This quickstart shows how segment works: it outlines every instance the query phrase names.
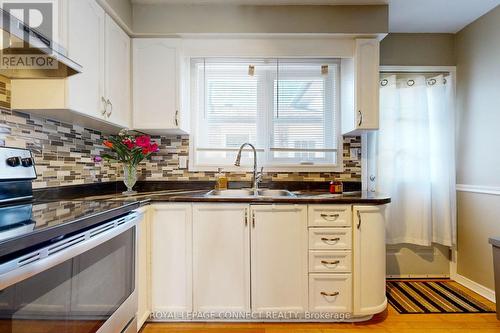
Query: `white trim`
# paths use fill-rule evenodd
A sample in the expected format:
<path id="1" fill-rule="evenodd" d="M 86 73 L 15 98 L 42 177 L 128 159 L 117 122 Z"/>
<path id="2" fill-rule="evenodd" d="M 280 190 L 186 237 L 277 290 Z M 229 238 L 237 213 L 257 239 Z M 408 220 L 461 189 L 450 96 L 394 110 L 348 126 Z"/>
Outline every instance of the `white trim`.
<path id="1" fill-rule="evenodd" d="M 391 72 L 389 71 L 398 72 L 407 72 L 411 73 L 426 72 L 449 72 L 455 76 L 456 70 L 456 66 L 379 66 L 379 72 Z"/>
<path id="2" fill-rule="evenodd" d="M 424 278 L 432 279 L 446 279 L 450 277 L 450 275 L 448 274 L 390 274 L 385 277 L 388 279 L 426 279 Z"/>
<path id="3" fill-rule="evenodd" d="M 457 273 L 457 264 L 458 258 L 457 260 L 458 253 L 456 245 L 451 247 L 452 253 L 452 258 L 450 261 L 450 279 L 451 279 L 469 289 L 484 297 L 490 301 L 496 304 L 495 291 L 488 288 L 461 275 Z"/>
<path id="4" fill-rule="evenodd" d="M 452 280 L 453 280 L 462 285 L 482 296 L 494 303 L 495 303 L 495 291 L 492 290 L 484 286 L 465 277 L 459 274 L 455 274 L 454 276 L 451 276 Z"/>
<path id="5" fill-rule="evenodd" d="M 329 173 L 344 173 L 344 168 L 343 145 L 344 137 L 341 133 L 341 112 L 340 107 L 337 108 L 336 121 L 333 128 L 337 136 L 336 144 L 338 148 L 332 149 L 310 149 L 306 150 L 269 147 L 264 148 L 260 147 L 255 150 L 258 152 L 263 152 L 266 154 L 270 151 L 281 151 L 285 150 L 298 151 L 330 151 L 335 153 L 336 157 L 335 164 L 321 163 L 306 164 L 296 163 L 274 163 L 268 160 L 262 163 L 259 158 L 258 167 L 263 167 L 265 173 L 309 172 L 310 173 L 320 172 Z M 191 103 L 190 108 L 190 123 L 192 128 L 190 133 L 189 148 L 188 152 L 189 156 L 188 171 L 193 172 L 214 172 L 221 168 L 226 172 L 233 172 L 246 173 L 254 171 L 250 165 L 244 165 L 237 167 L 232 164 L 227 164 L 199 163 L 196 158 L 196 151 L 238 151 L 240 148 L 210 148 L 197 146 L 197 132 L 199 120 L 198 115 L 199 110 L 194 107 L 195 103 Z M 234 43 L 247 42 L 236 39 L 226 46 L 230 48 L 228 49 L 214 47 L 213 43 L 219 40 L 213 40 L 209 47 L 205 45 L 205 49 L 209 49 L 216 53 L 209 55 L 198 55 L 186 46 L 186 40 L 183 44 L 183 59 L 191 71 L 191 63 L 192 59 L 203 57 L 223 58 L 232 58 L 232 57 L 245 59 L 260 58 L 274 58 L 278 57 L 267 53 L 263 56 L 257 56 L 253 54 L 243 53 L 243 56 L 235 55 L 231 54 L 230 50 L 239 49 Z M 291 59 L 304 59 L 308 60 L 313 59 L 331 60 L 337 67 L 335 74 L 335 94 L 340 101 L 340 56 L 327 55 L 311 57 L 298 53 L 294 50 L 291 56 L 285 56 L 282 58 Z M 191 102 L 193 98 L 192 93 L 192 87 L 193 77 L 192 70 L 188 76 L 189 81 L 188 98 Z M 193 44 L 199 46 L 196 42 L 205 41 L 203 40 L 194 40 Z M 268 45 L 264 45 L 263 50 L 269 50 Z M 293 47 L 297 47 L 297 43 L 292 43 Z M 271 125 L 265 121 L 266 126 Z M 288 43 L 285 39 L 283 43 Z"/>
<path id="6" fill-rule="evenodd" d="M 456 190 L 460 192 L 467 192 L 484 194 L 495 195 L 500 195 L 500 187 L 489 186 L 475 185 L 461 184 L 457 184 L 456 186 Z"/>

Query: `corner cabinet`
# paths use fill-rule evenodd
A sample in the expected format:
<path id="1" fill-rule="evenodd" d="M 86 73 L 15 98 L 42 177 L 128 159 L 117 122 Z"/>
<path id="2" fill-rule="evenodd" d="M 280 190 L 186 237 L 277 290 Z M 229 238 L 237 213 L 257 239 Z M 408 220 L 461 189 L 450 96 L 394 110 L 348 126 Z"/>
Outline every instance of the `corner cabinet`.
<path id="1" fill-rule="evenodd" d="M 185 134 L 189 132 L 189 119 L 187 111 L 182 102 L 182 90 L 181 80 L 183 69 L 181 57 L 181 39 L 175 38 L 134 38 L 133 43 L 133 128 L 151 134 Z"/>
<path id="2" fill-rule="evenodd" d="M 356 39 L 354 54 L 353 58 L 346 58 L 341 60 L 341 83 L 342 87 L 341 98 L 341 110 L 342 134 L 347 135 L 358 135 L 365 130 L 374 130 L 379 128 L 379 41 L 376 39 Z"/>
<path id="3" fill-rule="evenodd" d="M 353 312 L 354 316 L 363 316 L 370 315 L 383 311 L 386 307 L 387 303 L 385 291 L 386 261 L 385 234 L 385 205 L 381 206 L 353 206 L 353 262 L 354 266 L 353 297 Z"/>

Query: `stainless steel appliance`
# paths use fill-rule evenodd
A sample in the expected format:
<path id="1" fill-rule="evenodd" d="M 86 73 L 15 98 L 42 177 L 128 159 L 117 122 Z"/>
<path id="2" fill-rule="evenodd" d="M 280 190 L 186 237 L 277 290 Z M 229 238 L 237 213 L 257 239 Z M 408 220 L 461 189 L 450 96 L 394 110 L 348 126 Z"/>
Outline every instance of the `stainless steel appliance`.
<path id="1" fill-rule="evenodd" d="M 12 68 L 8 66 L 0 66 L 0 75 L 13 79 L 42 78 L 64 78 L 82 72 L 82 66 L 68 58 L 64 49 L 39 31 L 30 27 L 0 7 L 0 33 L 3 37 L 0 42 L 6 41 L 10 41 L 9 47 L 3 47 L 1 52 L 6 55 L 40 55 L 45 56 L 52 61 L 50 68 L 40 68 L 34 69 L 21 66 L 16 66 Z M 20 43 L 26 45 L 23 47 L 11 47 L 12 41 L 17 45 Z"/>
<path id="2" fill-rule="evenodd" d="M 0 148 L 0 233 L 0 332 L 18 333 L 23 332 L 86 332 L 112 333 L 136 331 L 137 294 L 136 289 L 136 252 L 137 222 L 140 217 L 130 206 L 124 203 L 76 201 L 65 201 L 45 202 L 33 200 L 32 195 L 31 181 L 36 175 L 32 156 L 28 150 L 5 148 Z"/>

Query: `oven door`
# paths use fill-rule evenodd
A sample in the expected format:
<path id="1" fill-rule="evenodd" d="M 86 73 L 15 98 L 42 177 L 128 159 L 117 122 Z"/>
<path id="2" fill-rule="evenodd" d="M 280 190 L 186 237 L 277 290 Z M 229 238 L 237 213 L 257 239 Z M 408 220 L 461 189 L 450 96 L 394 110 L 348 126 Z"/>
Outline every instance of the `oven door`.
<path id="1" fill-rule="evenodd" d="M 135 288 L 136 230 L 138 215 L 134 213 L 117 220 L 105 223 L 78 235 L 73 236 L 0 265 L 0 332 L 18 333 L 25 332 L 55 332 L 60 333 L 121 332 L 134 320 L 137 304 Z"/>

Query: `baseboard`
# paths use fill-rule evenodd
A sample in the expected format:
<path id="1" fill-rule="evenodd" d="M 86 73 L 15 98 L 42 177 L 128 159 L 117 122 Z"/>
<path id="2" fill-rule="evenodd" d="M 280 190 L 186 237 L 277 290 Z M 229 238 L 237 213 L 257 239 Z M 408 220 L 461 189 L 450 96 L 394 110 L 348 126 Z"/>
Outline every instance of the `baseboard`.
<path id="1" fill-rule="evenodd" d="M 385 276 L 388 279 L 449 279 L 451 275 L 447 274 L 389 274 Z"/>
<path id="2" fill-rule="evenodd" d="M 452 279 L 457 282 L 473 291 L 489 300 L 494 303 L 496 302 L 495 297 L 495 291 L 492 290 L 459 274 L 455 274 L 457 275 L 452 276 Z"/>

